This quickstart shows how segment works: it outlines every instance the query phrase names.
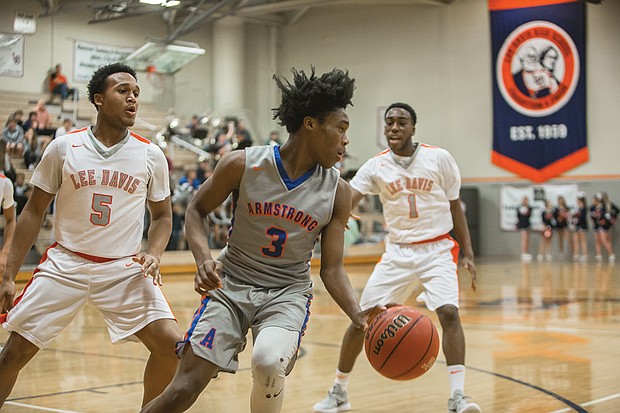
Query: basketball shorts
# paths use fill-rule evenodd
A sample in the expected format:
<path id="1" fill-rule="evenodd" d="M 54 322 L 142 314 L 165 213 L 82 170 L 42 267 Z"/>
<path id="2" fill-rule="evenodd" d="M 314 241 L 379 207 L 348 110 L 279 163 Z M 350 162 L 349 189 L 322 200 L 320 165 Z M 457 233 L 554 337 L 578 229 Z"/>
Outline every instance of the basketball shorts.
<path id="1" fill-rule="evenodd" d="M 360 306 L 365 309 L 378 305 L 393 303 L 402 304 L 411 295 L 418 284 L 422 282 L 423 290 L 417 297 L 417 301 L 425 304 L 429 310 L 434 311 L 441 306 L 449 304 L 459 307 L 459 287 L 457 270 L 459 247 L 457 242 L 449 236 L 435 241 L 416 244 L 404 244 L 386 243 L 386 249 L 379 262 L 375 267 L 363 291 L 360 301 Z"/>
<path id="2" fill-rule="evenodd" d="M 234 373 L 238 368 L 238 354 L 245 349 L 248 330 L 251 329 L 254 341 L 263 331 L 267 334 L 275 329 L 264 330 L 269 326 L 296 332 L 299 338 L 293 351 L 296 353 L 307 325 L 312 297 L 312 282 L 292 285 L 280 288 L 266 288 L 245 284 L 225 274 L 221 276 L 223 288 L 211 291 L 209 296 L 204 296 L 182 341 L 177 346 L 177 351 L 180 355 L 185 344 L 190 344 L 194 354 L 216 365 L 220 371 Z M 265 344 L 265 337 L 261 336 L 261 341 Z M 275 340 L 280 335 L 274 335 Z"/>
<path id="3" fill-rule="evenodd" d="M 140 341 L 133 335 L 152 322 L 161 319 L 175 319 L 171 309 L 159 286 L 153 285 L 153 279 L 142 275 L 140 264 L 127 257 L 102 263 L 97 263 L 81 257 L 58 245 L 47 250 L 46 255 L 34 272 L 33 277 L 17 299 L 17 303 L 7 316 L 7 320 L 3 325 L 6 329 L 17 333 L 40 348 L 44 348 L 66 327 L 72 322 L 80 310 L 87 304 L 97 309 L 106 322 L 112 343 L 124 340 L 131 341 Z"/>

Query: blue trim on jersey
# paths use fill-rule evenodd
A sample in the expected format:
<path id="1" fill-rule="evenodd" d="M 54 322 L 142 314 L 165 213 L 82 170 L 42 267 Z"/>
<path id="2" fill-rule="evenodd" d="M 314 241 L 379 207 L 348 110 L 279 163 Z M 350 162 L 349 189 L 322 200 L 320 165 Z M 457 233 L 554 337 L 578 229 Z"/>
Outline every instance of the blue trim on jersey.
<path id="1" fill-rule="evenodd" d="M 178 353 L 183 348 L 184 344 L 188 343 L 199 320 L 206 309 L 207 305 L 212 298 L 209 296 L 203 296 L 201 300 L 201 304 L 195 312 L 190 326 L 183 339 L 176 343 L 176 348 L 175 352 Z"/>
<path id="2" fill-rule="evenodd" d="M 280 154 L 279 146 L 274 146 L 274 154 L 277 168 L 282 179 L 286 186 L 288 190 L 292 190 L 300 185 L 310 178 L 314 172 L 316 168 L 316 166 L 313 167 L 298 179 L 294 180 L 291 179 L 286 172 L 283 165 Z"/>

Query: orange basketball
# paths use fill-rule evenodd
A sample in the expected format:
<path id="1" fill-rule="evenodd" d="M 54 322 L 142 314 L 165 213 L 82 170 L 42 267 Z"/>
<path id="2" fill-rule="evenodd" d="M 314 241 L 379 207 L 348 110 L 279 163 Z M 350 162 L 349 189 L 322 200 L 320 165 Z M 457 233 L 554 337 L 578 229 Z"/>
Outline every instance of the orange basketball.
<path id="1" fill-rule="evenodd" d="M 372 367 L 385 377 L 397 380 L 407 380 L 416 378 L 427 372 L 434 364 L 438 355 L 440 342 L 438 333 L 431 319 L 411 307 L 399 305 L 387 308 L 372 320 L 366 333 L 364 345 L 366 355 Z"/>

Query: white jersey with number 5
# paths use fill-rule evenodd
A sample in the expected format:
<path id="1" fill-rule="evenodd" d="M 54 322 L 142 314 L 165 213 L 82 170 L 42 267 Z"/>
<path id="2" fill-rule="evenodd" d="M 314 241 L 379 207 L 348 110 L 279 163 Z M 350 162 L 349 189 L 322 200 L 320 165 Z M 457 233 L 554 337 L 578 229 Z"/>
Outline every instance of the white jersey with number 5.
<path id="1" fill-rule="evenodd" d="M 30 182 L 47 193 L 56 194 L 54 230 L 57 243 L 72 251 L 104 258 L 118 258 L 134 255 L 140 251 L 144 224 L 146 201 L 160 202 L 170 195 L 167 162 L 161 149 L 146 139 L 130 131 L 122 141 L 110 148 L 103 146 L 94 136 L 89 126 L 53 140 L 47 148 Z"/>
<path id="2" fill-rule="evenodd" d="M 461 182 L 459 170 L 454 159 L 448 151 L 440 148 L 420 143 L 414 153 L 412 161 L 407 167 L 401 166 L 394 158 L 393 154 L 389 149 L 370 159 L 360 168 L 350 183 L 352 188 L 363 194 L 379 194 L 383 207 L 383 213 L 387 227 L 389 241 L 395 243 L 414 243 L 427 241 L 446 234 L 452 230 L 453 225 L 449 202 L 459 198 Z"/>

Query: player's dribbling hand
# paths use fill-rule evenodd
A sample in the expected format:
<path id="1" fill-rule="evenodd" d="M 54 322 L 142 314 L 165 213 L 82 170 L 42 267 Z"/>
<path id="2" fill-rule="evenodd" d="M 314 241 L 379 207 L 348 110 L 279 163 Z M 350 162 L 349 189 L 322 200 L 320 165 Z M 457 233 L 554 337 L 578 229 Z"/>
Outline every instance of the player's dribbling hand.
<path id="1" fill-rule="evenodd" d="M 386 306 L 380 305 L 375 306 L 364 310 L 359 313 L 359 320 L 352 320 L 354 325 L 358 328 L 366 331 L 371 321 L 379 314 L 386 309 Z"/>
<path id="2" fill-rule="evenodd" d="M 223 286 L 219 275 L 224 265 L 220 261 L 214 260 L 208 260 L 198 265 L 198 270 L 195 275 L 194 288 L 196 292 L 202 295 L 207 295 L 208 291 L 220 288 Z"/>
<path id="3" fill-rule="evenodd" d="M 161 286 L 163 282 L 159 267 L 159 260 L 154 256 L 150 254 L 144 252 L 139 252 L 135 257 L 131 257 L 133 261 L 141 264 L 143 276 L 146 277 L 150 275 L 153 279 L 153 284 Z"/>

